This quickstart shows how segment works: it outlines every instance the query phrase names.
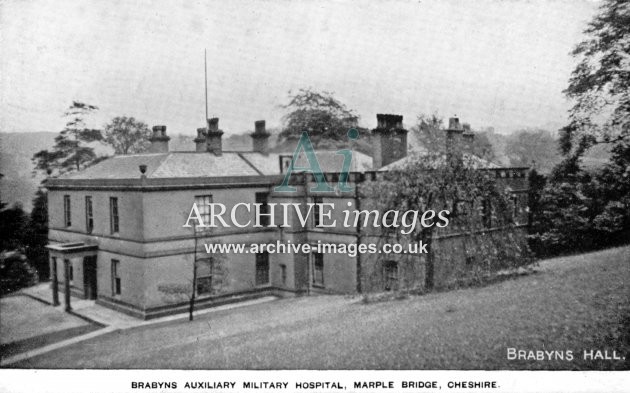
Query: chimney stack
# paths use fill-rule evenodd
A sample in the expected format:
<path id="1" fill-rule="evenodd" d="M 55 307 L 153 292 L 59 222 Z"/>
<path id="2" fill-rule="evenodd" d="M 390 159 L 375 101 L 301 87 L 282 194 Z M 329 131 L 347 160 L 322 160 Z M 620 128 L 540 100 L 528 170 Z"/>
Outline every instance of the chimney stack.
<path id="1" fill-rule="evenodd" d="M 222 155 L 222 139 L 223 131 L 219 129 L 219 118 L 212 118 L 207 120 L 208 124 L 206 135 L 207 151 L 215 154 L 216 155 Z"/>
<path id="2" fill-rule="evenodd" d="M 464 151 L 468 153 L 472 153 L 473 144 L 474 140 L 474 133 L 471 129 L 471 128 L 470 124 L 464 122 L 463 127 L 463 134 L 462 132 L 463 145 Z"/>
<path id="3" fill-rule="evenodd" d="M 269 144 L 268 138 L 271 134 L 266 131 L 266 124 L 265 120 L 259 120 L 255 122 L 255 129 L 254 133 L 250 134 L 252 138 L 253 142 L 253 151 L 258 152 L 264 154 L 268 154 Z"/>
<path id="4" fill-rule="evenodd" d="M 151 153 L 167 153 L 169 150 L 169 142 L 170 138 L 166 134 L 166 126 L 162 125 L 158 125 L 152 127 L 153 133 L 149 140 L 151 143 L 148 150 Z"/>
<path id="5" fill-rule="evenodd" d="M 378 169 L 407 156 L 407 131 L 403 127 L 403 116 L 390 114 L 377 114 L 377 127 L 372 130 L 372 140 L 374 148 L 373 153 L 373 168 Z"/>
<path id="6" fill-rule="evenodd" d="M 206 128 L 197 128 L 197 136 L 194 140 L 194 141 L 196 148 L 196 152 L 205 152 L 207 151 L 206 140 Z"/>
<path id="7" fill-rule="evenodd" d="M 453 152 L 461 149 L 461 144 L 463 129 L 457 117 L 453 117 L 449 119 L 449 125 L 445 132 L 446 132 L 446 147 L 448 152 Z"/>

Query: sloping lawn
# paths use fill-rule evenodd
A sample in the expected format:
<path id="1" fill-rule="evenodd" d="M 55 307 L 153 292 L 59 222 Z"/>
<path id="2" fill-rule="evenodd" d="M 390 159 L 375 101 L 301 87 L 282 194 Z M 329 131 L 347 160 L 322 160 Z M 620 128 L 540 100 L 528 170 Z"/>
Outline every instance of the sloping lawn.
<path id="1" fill-rule="evenodd" d="M 15 295 L 0 298 L 0 357 L 9 357 L 33 349 L 97 330 L 101 327 L 88 322 L 76 316 L 64 312 L 24 295 Z"/>
<path id="2" fill-rule="evenodd" d="M 287 299 L 255 306 L 200 316 L 193 322 L 179 322 L 114 332 L 83 343 L 54 351 L 13 366 L 23 367 L 248 369 L 546 369 L 630 369 L 629 326 L 630 308 L 630 246 L 600 252 L 543 261 L 538 273 L 488 286 L 415 297 L 409 299 L 363 305 L 358 298 L 333 296 Z M 573 351 L 574 360 L 507 360 L 508 347 L 523 350 Z M 627 360 L 583 360 L 584 349 L 615 351 Z"/>

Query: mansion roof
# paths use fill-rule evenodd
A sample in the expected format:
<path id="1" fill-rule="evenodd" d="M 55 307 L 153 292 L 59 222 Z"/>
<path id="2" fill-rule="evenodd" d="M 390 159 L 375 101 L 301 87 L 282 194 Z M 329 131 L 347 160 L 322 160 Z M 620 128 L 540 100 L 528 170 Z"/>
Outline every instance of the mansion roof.
<path id="1" fill-rule="evenodd" d="M 140 177 L 140 166 L 146 166 L 145 176 L 150 179 L 184 178 L 257 176 L 278 175 L 285 172 L 281 168 L 287 166 L 292 157 L 292 153 L 272 153 L 266 154 L 255 152 L 224 152 L 220 155 L 206 152 L 173 152 L 164 153 L 121 155 L 113 156 L 83 170 L 60 176 L 61 180 L 136 179 Z M 323 172 L 332 173 L 338 173 L 342 167 L 344 157 L 334 151 L 317 151 L 317 158 Z M 365 154 L 354 151 L 350 172 L 364 172 L 372 169 L 372 158 Z M 309 166 L 302 152 L 296 162 L 296 166 Z"/>

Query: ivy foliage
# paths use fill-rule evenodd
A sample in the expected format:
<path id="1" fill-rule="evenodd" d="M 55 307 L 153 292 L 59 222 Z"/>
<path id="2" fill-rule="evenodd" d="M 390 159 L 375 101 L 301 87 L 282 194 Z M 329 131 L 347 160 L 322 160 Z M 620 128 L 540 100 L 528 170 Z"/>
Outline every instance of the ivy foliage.
<path id="1" fill-rule="evenodd" d="M 385 172 L 379 172 L 374 180 L 366 182 L 361 191 L 363 196 L 362 209 L 377 210 L 382 215 L 391 210 L 405 211 L 416 210 L 421 215 L 427 211 L 448 211 L 449 224 L 438 228 L 436 219 L 427 221 L 430 225 L 417 225 L 411 234 L 403 235 L 398 227 L 383 224 L 363 236 L 377 238 L 379 243 L 401 243 L 406 250 L 407 245 L 423 241 L 429 253 L 417 255 L 392 255 L 374 254 L 362 267 L 361 275 L 366 292 L 383 290 L 387 280 L 382 267 L 392 259 L 398 262 L 399 290 L 412 291 L 426 291 L 477 280 L 484 280 L 498 270 L 515 268 L 529 264 L 531 260 L 525 237 L 516 230 L 511 195 L 508 189 L 496 179 L 494 172 L 473 167 L 455 153 L 445 154 L 435 153 L 415 157 L 399 168 Z"/>

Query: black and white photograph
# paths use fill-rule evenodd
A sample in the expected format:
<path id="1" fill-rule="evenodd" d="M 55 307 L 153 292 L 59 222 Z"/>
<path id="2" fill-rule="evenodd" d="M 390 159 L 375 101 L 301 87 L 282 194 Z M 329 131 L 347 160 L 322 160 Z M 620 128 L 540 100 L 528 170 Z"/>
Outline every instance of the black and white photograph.
<path id="1" fill-rule="evenodd" d="M 0 392 L 250 392 L 494 392 L 543 391 L 620 392 L 630 386 L 630 4 L 628 0 L 328 0 L 144 1 L 0 0 Z"/>

